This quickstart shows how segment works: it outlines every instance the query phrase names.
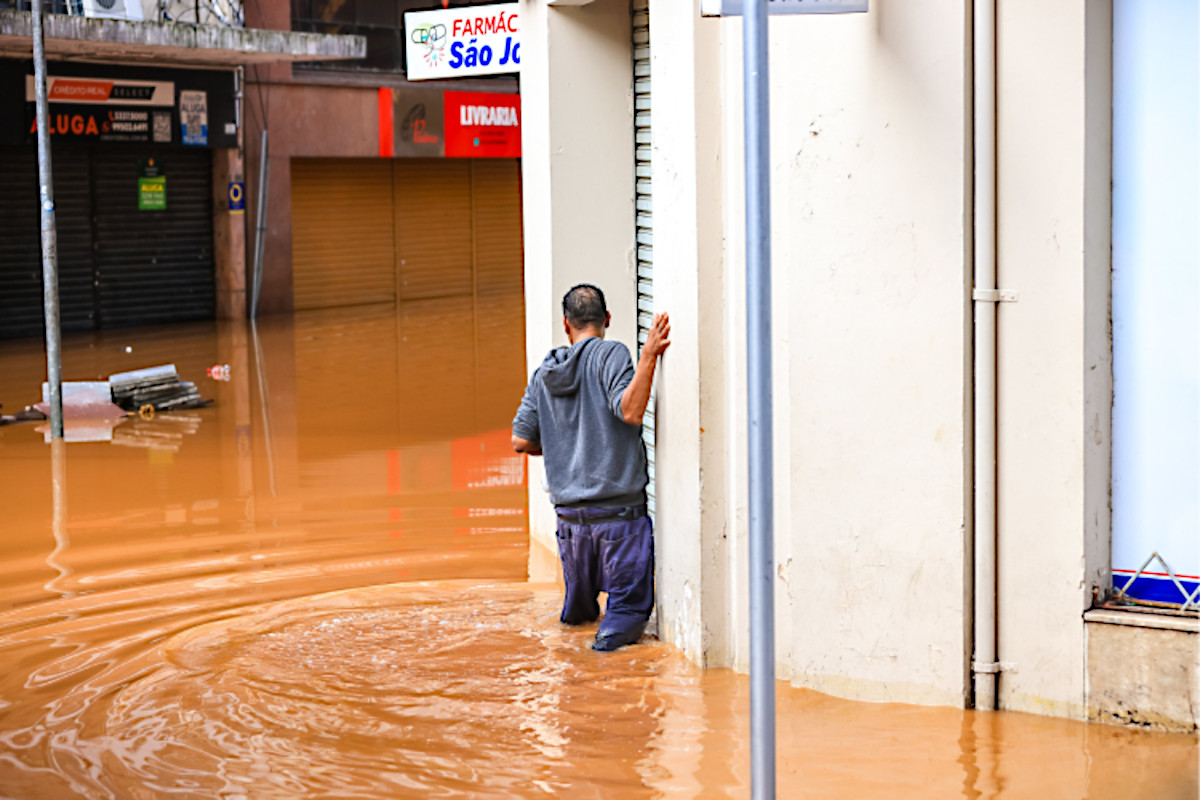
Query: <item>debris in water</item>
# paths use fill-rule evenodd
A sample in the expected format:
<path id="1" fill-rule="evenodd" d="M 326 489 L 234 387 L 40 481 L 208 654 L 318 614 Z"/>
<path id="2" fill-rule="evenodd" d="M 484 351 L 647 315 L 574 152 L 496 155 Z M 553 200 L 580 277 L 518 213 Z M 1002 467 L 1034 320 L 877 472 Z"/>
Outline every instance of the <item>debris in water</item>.
<path id="1" fill-rule="evenodd" d="M 27 406 L 12 417 L 16 421 L 38 421 L 48 419 L 48 414 L 44 413 L 33 406 Z"/>
<path id="2" fill-rule="evenodd" d="M 118 419 L 124 416 L 126 412 L 112 402 L 112 398 L 107 381 L 70 381 L 61 383 L 61 395 L 64 420 L 95 420 Z M 49 383 L 42 382 L 42 400 L 32 407 L 43 416 L 34 418 L 47 418 L 50 412 L 49 399 Z"/>
<path id="3" fill-rule="evenodd" d="M 174 363 L 110 375 L 108 382 L 113 402 L 127 411 L 139 411 L 143 406 L 150 405 L 157 411 L 165 411 L 188 408 L 195 408 L 210 405 L 212 401 L 201 397 L 193 382 L 180 381 Z"/>

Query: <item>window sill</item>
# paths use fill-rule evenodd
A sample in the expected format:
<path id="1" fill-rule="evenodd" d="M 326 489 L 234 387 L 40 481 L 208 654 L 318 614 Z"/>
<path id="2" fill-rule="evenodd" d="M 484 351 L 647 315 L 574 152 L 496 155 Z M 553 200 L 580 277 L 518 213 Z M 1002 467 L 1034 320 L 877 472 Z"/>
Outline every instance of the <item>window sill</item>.
<path id="1" fill-rule="evenodd" d="M 1144 611 L 1100 609 L 1092 609 L 1084 613 L 1084 623 L 1121 625 L 1125 626 L 1177 631 L 1195 634 L 1200 633 L 1200 619 L 1188 617 L 1160 614 Z"/>

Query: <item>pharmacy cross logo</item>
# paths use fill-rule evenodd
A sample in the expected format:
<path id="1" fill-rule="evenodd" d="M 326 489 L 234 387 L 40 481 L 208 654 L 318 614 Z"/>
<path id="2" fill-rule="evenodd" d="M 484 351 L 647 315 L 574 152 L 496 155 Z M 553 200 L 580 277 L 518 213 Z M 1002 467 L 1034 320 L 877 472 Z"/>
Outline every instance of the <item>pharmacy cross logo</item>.
<path id="1" fill-rule="evenodd" d="M 414 28 L 411 34 L 412 42 L 419 45 L 424 45 L 423 57 L 428 66 L 438 66 L 445 58 L 445 49 L 447 41 L 447 35 L 446 26 L 441 24 L 430 24 L 426 23 Z"/>

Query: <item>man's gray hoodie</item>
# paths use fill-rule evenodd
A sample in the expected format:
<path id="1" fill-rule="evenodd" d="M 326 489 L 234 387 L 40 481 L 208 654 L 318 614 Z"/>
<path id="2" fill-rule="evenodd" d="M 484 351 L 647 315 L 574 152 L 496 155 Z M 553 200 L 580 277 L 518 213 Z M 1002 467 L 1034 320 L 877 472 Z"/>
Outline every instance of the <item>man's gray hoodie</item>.
<path id="1" fill-rule="evenodd" d="M 634 368 L 628 349 L 621 343 L 593 337 L 551 351 L 533 374 L 512 425 L 513 435 L 541 445 L 552 502 L 557 506 L 612 507 L 644 504 L 648 477 L 641 425 L 626 424 L 620 408 L 621 396 L 633 378 Z"/>

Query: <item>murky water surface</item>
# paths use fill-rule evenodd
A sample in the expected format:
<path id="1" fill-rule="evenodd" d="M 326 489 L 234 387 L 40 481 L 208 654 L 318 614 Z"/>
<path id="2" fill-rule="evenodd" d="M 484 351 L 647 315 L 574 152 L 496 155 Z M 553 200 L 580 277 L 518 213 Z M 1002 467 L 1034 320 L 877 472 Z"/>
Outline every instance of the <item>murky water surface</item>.
<path id="1" fill-rule="evenodd" d="M 700 671 L 657 641 L 605 655 L 590 652 L 591 629 L 565 629 L 557 623 L 558 588 L 529 583 L 524 463 L 508 449 L 507 425 L 524 383 L 520 297 L 492 299 L 491 307 L 451 300 L 262 322 L 256 335 L 242 326 L 213 324 L 105 334 L 67 342 L 64 371 L 69 379 L 96 379 L 120 370 L 171 362 L 218 402 L 213 408 L 105 425 L 74 426 L 61 458 L 57 490 L 51 448 L 32 424 L 0 429 L 0 796 L 18 798 L 748 797 L 748 681 L 726 670 Z M 853 703 L 779 686 L 780 797 L 861 798 L 1196 798 L 1197 740 L 1012 714 L 973 715 L 951 709 Z M 0 400 L 9 412 L 35 399 L 44 368 L 38 343 L 0 343 Z M 230 363 L 228 384 L 204 378 L 208 365 Z"/>

